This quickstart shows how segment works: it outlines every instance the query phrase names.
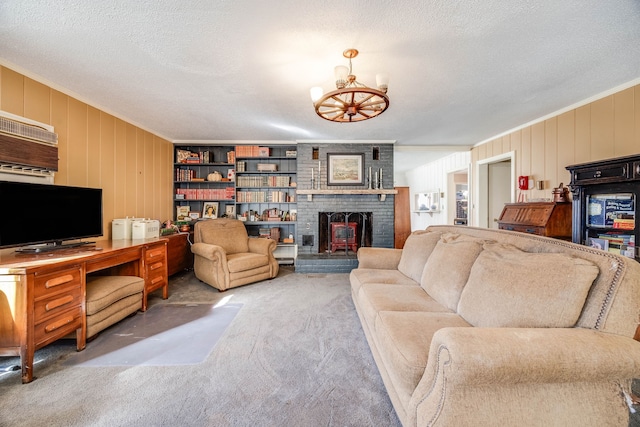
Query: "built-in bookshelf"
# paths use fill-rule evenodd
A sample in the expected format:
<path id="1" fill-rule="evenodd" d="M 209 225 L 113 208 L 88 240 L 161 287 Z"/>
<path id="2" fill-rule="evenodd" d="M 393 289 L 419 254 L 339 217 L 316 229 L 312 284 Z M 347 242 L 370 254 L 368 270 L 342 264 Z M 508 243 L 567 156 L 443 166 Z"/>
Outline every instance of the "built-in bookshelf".
<path id="1" fill-rule="evenodd" d="M 277 145 L 273 146 L 243 145 L 239 146 L 201 146 L 175 146 L 174 202 L 177 221 L 186 220 L 195 221 L 209 218 L 232 217 L 243 221 L 250 236 L 257 237 L 269 237 L 277 240 L 279 244 L 278 253 L 285 254 L 284 258 L 296 258 L 297 250 L 295 239 L 296 234 L 297 202 L 297 153 L 296 146 Z"/>
<path id="2" fill-rule="evenodd" d="M 263 235 L 268 234 L 278 236 L 281 243 L 294 243 L 293 239 L 296 234 L 297 200 L 297 152 L 295 146 L 236 146 L 236 211 L 239 219 L 244 221 L 250 235 Z"/>

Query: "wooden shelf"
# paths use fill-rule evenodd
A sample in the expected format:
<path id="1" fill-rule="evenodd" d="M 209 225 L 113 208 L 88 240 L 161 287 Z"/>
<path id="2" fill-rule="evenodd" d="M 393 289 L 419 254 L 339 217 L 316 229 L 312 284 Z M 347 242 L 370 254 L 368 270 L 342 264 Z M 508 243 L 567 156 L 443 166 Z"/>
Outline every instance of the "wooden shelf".
<path id="1" fill-rule="evenodd" d="M 297 189 L 297 195 L 307 195 L 307 201 L 313 201 L 313 195 L 378 195 L 380 201 L 385 201 L 387 195 L 394 195 L 398 193 L 396 189 L 325 189 Z"/>

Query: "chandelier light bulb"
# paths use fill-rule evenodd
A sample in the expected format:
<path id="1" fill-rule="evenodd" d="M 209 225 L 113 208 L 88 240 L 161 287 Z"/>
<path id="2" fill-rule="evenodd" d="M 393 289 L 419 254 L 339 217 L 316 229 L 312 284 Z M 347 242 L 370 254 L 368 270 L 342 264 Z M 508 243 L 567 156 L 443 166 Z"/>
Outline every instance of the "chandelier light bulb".
<path id="1" fill-rule="evenodd" d="M 312 87 L 310 90 L 310 92 L 311 98 L 314 103 L 318 101 L 323 95 L 323 89 L 320 87 Z"/>
<path id="2" fill-rule="evenodd" d="M 389 75 L 386 73 L 380 73 L 376 75 L 376 84 L 379 90 L 385 93 L 387 92 L 388 88 L 389 79 Z"/>

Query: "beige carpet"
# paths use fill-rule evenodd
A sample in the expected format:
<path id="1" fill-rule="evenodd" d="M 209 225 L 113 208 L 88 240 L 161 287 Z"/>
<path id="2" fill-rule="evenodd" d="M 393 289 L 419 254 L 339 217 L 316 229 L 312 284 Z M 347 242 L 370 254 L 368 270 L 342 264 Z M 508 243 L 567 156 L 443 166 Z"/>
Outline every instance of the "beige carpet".
<path id="1" fill-rule="evenodd" d="M 65 362 L 74 355 L 74 342 L 59 341 L 37 352 L 34 383 L 21 385 L 19 371 L 5 371 L 17 362 L 14 358 L 0 358 L 0 426 L 335 426 L 400 426 L 370 353 L 351 300 L 347 274 L 297 274 L 284 268 L 276 279 L 234 289 L 221 293 L 195 279 L 192 273 L 184 273 L 170 280 L 170 299 L 163 302 L 155 292 L 150 301 L 152 307 L 159 304 L 242 304 L 242 308 L 224 332 L 207 358 L 200 364 L 172 366 L 128 366 L 98 367 L 69 366 Z"/>

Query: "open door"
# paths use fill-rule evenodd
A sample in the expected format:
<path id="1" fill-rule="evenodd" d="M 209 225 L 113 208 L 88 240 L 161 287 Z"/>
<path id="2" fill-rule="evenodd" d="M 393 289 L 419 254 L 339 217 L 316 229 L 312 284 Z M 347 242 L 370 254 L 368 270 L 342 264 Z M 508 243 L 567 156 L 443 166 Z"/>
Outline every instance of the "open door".
<path id="1" fill-rule="evenodd" d="M 505 204 L 515 201 L 515 189 L 516 185 L 514 152 L 510 152 L 502 155 L 487 159 L 478 162 L 478 178 L 477 182 L 478 206 L 476 210 L 476 222 L 480 227 L 491 228 L 498 228 L 498 220 Z"/>

